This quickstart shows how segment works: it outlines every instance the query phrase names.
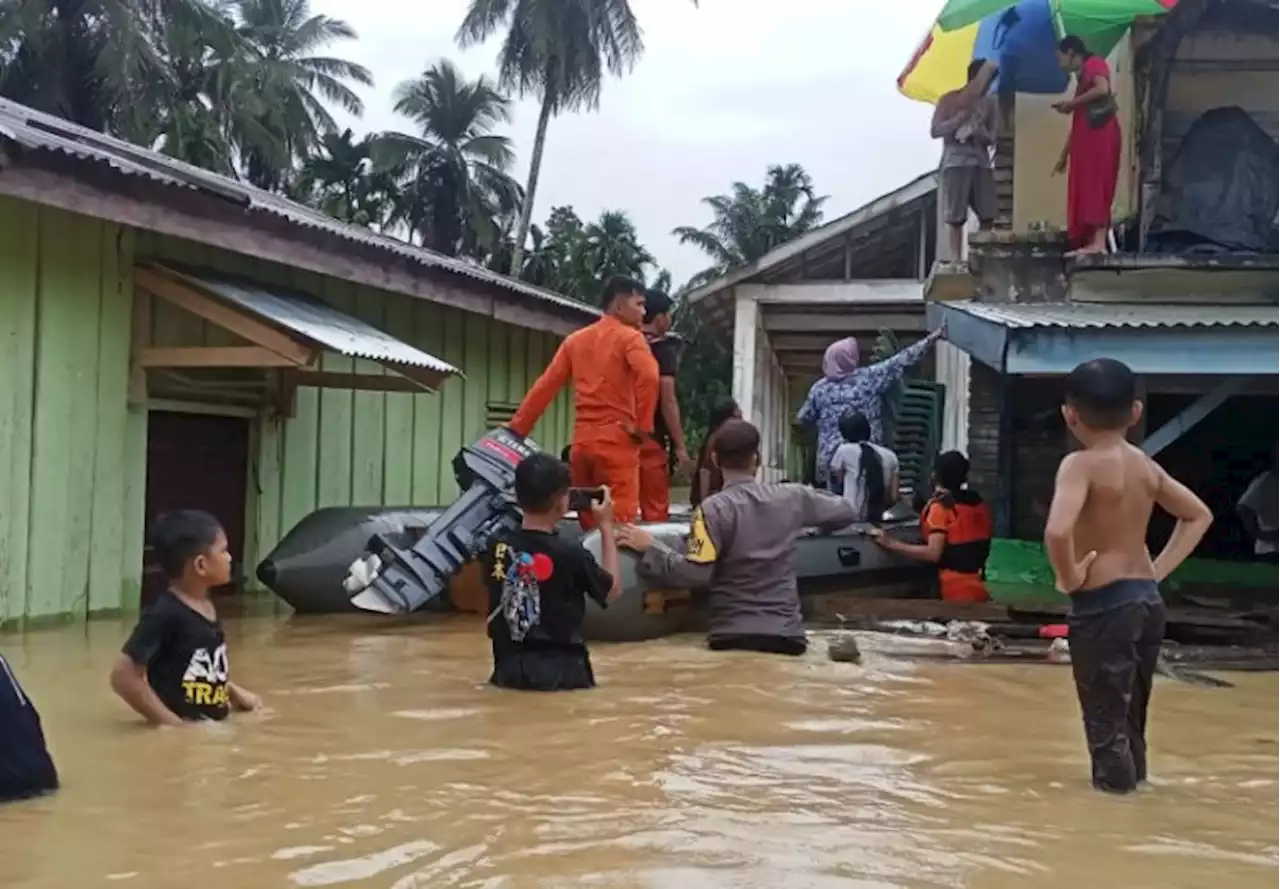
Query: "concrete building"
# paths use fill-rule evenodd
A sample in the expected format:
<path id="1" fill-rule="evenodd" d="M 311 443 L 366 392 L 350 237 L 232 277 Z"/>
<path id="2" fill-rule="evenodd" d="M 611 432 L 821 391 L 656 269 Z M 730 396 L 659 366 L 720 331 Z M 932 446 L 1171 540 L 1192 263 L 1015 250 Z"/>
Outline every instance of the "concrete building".
<path id="1" fill-rule="evenodd" d="M 299 519 L 320 506 L 449 503 L 457 493 L 449 463 L 460 446 L 508 416 L 566 333 L 598 317 L 598 311 L 572 300 L 328 217 L 280 197 L 0 100 L 0 622 L 9 625 L 127 610 L 138 605 L 143 573 L 144 525 L 156 512 L 175 507 L 205 507 L 225 522 L 241 577 L 250 585 L 255 564 Z M 551 409 L 534 434 L 540 445 L 558 451 L 568 440 L 572 411 L 566 395 Z"/>
<path id="2" fill-rule="evenodd" d="M 1277 52 L 1275 4 L 1250 0 L 1185 0 L 1164 17 L 1139 23 L 1111 59 L 1125 142 L 1114 219 L 1123 222 L 1120 253 L 1064 261 L 1062 241 L 1044 230 L 1065 226 L 1065 179 L 1049 176 L 1049 168 L 1067 135 L 1068 119 L 1048 108 L 1053 97 L 1017 96 L 1006 120 L 1013 146 L 1013 211 L 1008 230 L 969 238 L 969 274 L 939 271 L 926 286 L 929 326 L 946 324 L 950 341 L 970 358 L 967 374 L 957 366 L 946 381 L 949 398 L 967 400 L 967 442 L 975 482 L 995 504 L 998 534 L 1034 539 L 1041 534 L 1055 466 L 1071 444 L 1058 416 L 1061 376 L 1079 362 L 1104 355 L 1123 360 L 1144 376 L 1148 416 L 1135 435 L 1145 449 L 1205 497 L 1220 518 L 1201 553 L 1221 555 L 1248 552 L 1232 516 L 1234 503 L 1252 476 L 1265 467 L 1276 446 L 1278 266 L 1274 243 L 1249 250 L 1209 249 L 1206 243 L 1179 249 L 1151 238 L 1163 215 L 1188 193 L 1170 178 L 1189 130 L 1217 108 L 1241 112 L 1271 140 L 1269 165 L 1274 174 L 1277 127 Z M 1275 185 L 1258 201 L 1265 223 L 1275 221 Z M 1239 154 L 1224 145 L 1220 169 L 1228 169 Z"/>

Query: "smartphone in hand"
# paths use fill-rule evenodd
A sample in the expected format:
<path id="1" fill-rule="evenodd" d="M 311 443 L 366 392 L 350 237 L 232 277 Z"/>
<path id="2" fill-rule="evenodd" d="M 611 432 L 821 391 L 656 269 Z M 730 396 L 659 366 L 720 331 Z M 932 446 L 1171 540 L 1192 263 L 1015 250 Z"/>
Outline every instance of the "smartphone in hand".
<path id="1" fill-rule="evenodd" d="M 569 491 L 569 510 L 581 513 L 591 512 L 593 502 L 603 501 L 605 494 L 603 487 L 572 487 Z"/>

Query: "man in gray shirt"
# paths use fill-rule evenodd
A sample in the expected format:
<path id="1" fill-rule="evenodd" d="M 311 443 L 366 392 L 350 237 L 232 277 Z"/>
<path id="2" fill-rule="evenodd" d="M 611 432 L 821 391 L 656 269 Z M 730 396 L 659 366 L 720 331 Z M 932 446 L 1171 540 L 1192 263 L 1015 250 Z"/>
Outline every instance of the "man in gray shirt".
<path id="1" fill-rule="evenodd" d="M 684 554 L 674 552 L 640 527 L 624 526 L 617 530 L 619 544 L 641 553 L 640 574 L 681 587 L 710 589 L 708 646 L 715 650 L 738 649 L 797 655 L 807 650 L 792 554 L 797 535 L 808 526 L 837 531 L 858 518 L 852 506 L 841 497 L 793 483 L 767 484 L 756 481 L 759 459 L 760 432 L 748 422 L 735 420 L 723 424 L 713 442 L 713 458 L 724 475 L 724 489 L 705 499 L 693 515 Z"/>
<path id="2" fill-rule="evenodd" d="M 954 262 L 961 260 L 964 228 L 970 207 L 974 210 L 984 231 L 992 227 L 997 211 L 997 199 L 991 156 L 997 133 L 999 112 L 995 98 L 986 94 L 997 69 L 992 63 L 979 59 L 969 65 L 967 86 L 944 95 L 937 104 L 931 126 L 931 137 L 944 140 L 939 177 L 939 194 L 944 222 L 949 226 L 950 259 Z"/>

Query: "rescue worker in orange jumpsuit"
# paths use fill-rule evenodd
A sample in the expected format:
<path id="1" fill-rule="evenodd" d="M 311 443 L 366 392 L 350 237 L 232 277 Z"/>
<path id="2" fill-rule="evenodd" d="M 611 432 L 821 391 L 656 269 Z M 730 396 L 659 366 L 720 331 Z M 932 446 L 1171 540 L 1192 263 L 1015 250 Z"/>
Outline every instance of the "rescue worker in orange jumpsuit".
<path id="1" fill-rule="evenodd" d="M 514 432 L 526 437 L 563 386 L 572 381 L 575 413 L 570 460 L 572 483 L 580 487 L 609 486 L 618 522 L 635 521 L 640 506 L 640 445 L 652 437 L 659 387 L 658 365 L 641 329 L 645 313 L 644 286 L 629 278 L 613 277 L 606 284 L 602 300 L 605 314 L 600 320 L 567 336 L 546 369 L 530 390 L 508 425 Z M 586 512 L 578 518 L 585 529 L 594 526 L 593 518 Z"/>
<path id="2" fill-rule="evenodd" d="M 644 332 L 659 368 L 659 397 L 652 438 L 642 443 L 640 454 L 640 512 L 642 520 L 654 522 L 667 521 L 669 517 L 671 472 L 673 458 L 677 465 L 687 469 L 690 463 L 683 433 L 682 421 L 676 393 L 676 375 L 683 343 L 679 335 L 671 332 L 673 303 L 670 297 L 658 291 L 651 290 L 646 293 Z"/>

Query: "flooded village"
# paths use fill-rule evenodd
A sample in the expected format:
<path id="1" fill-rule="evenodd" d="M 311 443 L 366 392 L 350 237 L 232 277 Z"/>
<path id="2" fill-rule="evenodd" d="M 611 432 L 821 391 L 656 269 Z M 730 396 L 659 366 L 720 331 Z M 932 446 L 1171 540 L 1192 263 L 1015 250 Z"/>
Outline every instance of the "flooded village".
<path id="1" fill-rule="evenodd" d="M 611 522 L 581 474 L 584 452 L 609 455 L 616 443 L 586 441 L 571 385 L 530 409 L 572 333 L 617 319 L 613 304 L 541 275 L 543 228 L 486 258 L 434 248 L 431 224 L 388 213 L 385 225 L 152 148 L 16 100 L 0 77 L 0 668 L 0 799 L 21 767 L 32 718 L 56 767 L 57 790 L 0 801 L 0 888 L 168 887 L 213 879 L 237 887 L 784 889 L 1077 886 L 1243 889 L 1273 884 L 1280 866 L 1276 523 L 1279 323 L 1276 4 L 1262 0 L 1120 3 L 1087 38 L 1102 46 L 1119 155 L 1109 221 L 1080 241 L 1076 180 L 1052 172 L 1074 125 L 1062 97 L 1089 87 L 1085 73 L 1061 64 L 1074 4 L 951 2 L 897 79 L 902 99 L 946 105 L 982 76 L 989 79 L 991 191 L 955 198 L 955 168 L 942 165 L 718 267 L 679 289 L 641 279 L 635 296 L 673 300 L 674 333 L 683 362 L 651 397 L 682 401 L 658 462 L 669 509 L 641 491 L 622 536 L 613 590 L 580 595 L 575 639 L 596 689 L 550 694 L 497 689 L 495 618 L 525 638 L 491 547 L 531 514 L 517 469 L 535 449 L 570 462 L 553 496 L 592 493 L 542 529 L 584 565 L 608 564 Z M 1065 457 L 1082 447 L 1063 385 L 1075 367 L 1102 357 L 1122 362 L 1140 379 L 1141 414 L 1126 439 L 1209 508 L 1214 520 L 1190 556 L 1159 587 L 1165 622 L 1147 719 L 1149 773 L 1135 794 L 1098 793 L 1072 671 L 1072 604 L 1044 543 Z M 725 590 L 654 573 L 662 555 L 708 569 L 731 548 L 708 491 L 751 482 L 714 451 L 710 415 L 756 433 L 745 476 L 839 492 L 818 387 L 897 361 L 902 367 L 868 390 L 867 431 L 844 442 L 891 453 L 879 509 L 797 535 L 785 561 L 803 622 L 798 650 L 715 644 L 709 624 L 760 605 L 724 609 Z M 225 718 L 162 729 L 119 679 L 133 652 L 170 644 L 177 629 L 142 631 L 178 576 L 210 579 L 220 651 L 176 671 L 175 684 L 215 683 Z M 949 455 L 963 455 L 963 487 L 984 504 L 978 596 L 954 595 L 946 574 L 961 563 L 928 554 Z M 230 583 L 206 565 L 213 550 L 147 537 L 159 518 L 189 509 L 215 516 Z M 1175 518 L 1156 508 L 1146 538 L 1152 556 L 1175 534 Z M 535 583 L 532 626 L 554 619 Z M 522 577 L 551 578 L 537 554 Z M 770 564 L 742 570 L 745 590 Z"/>

